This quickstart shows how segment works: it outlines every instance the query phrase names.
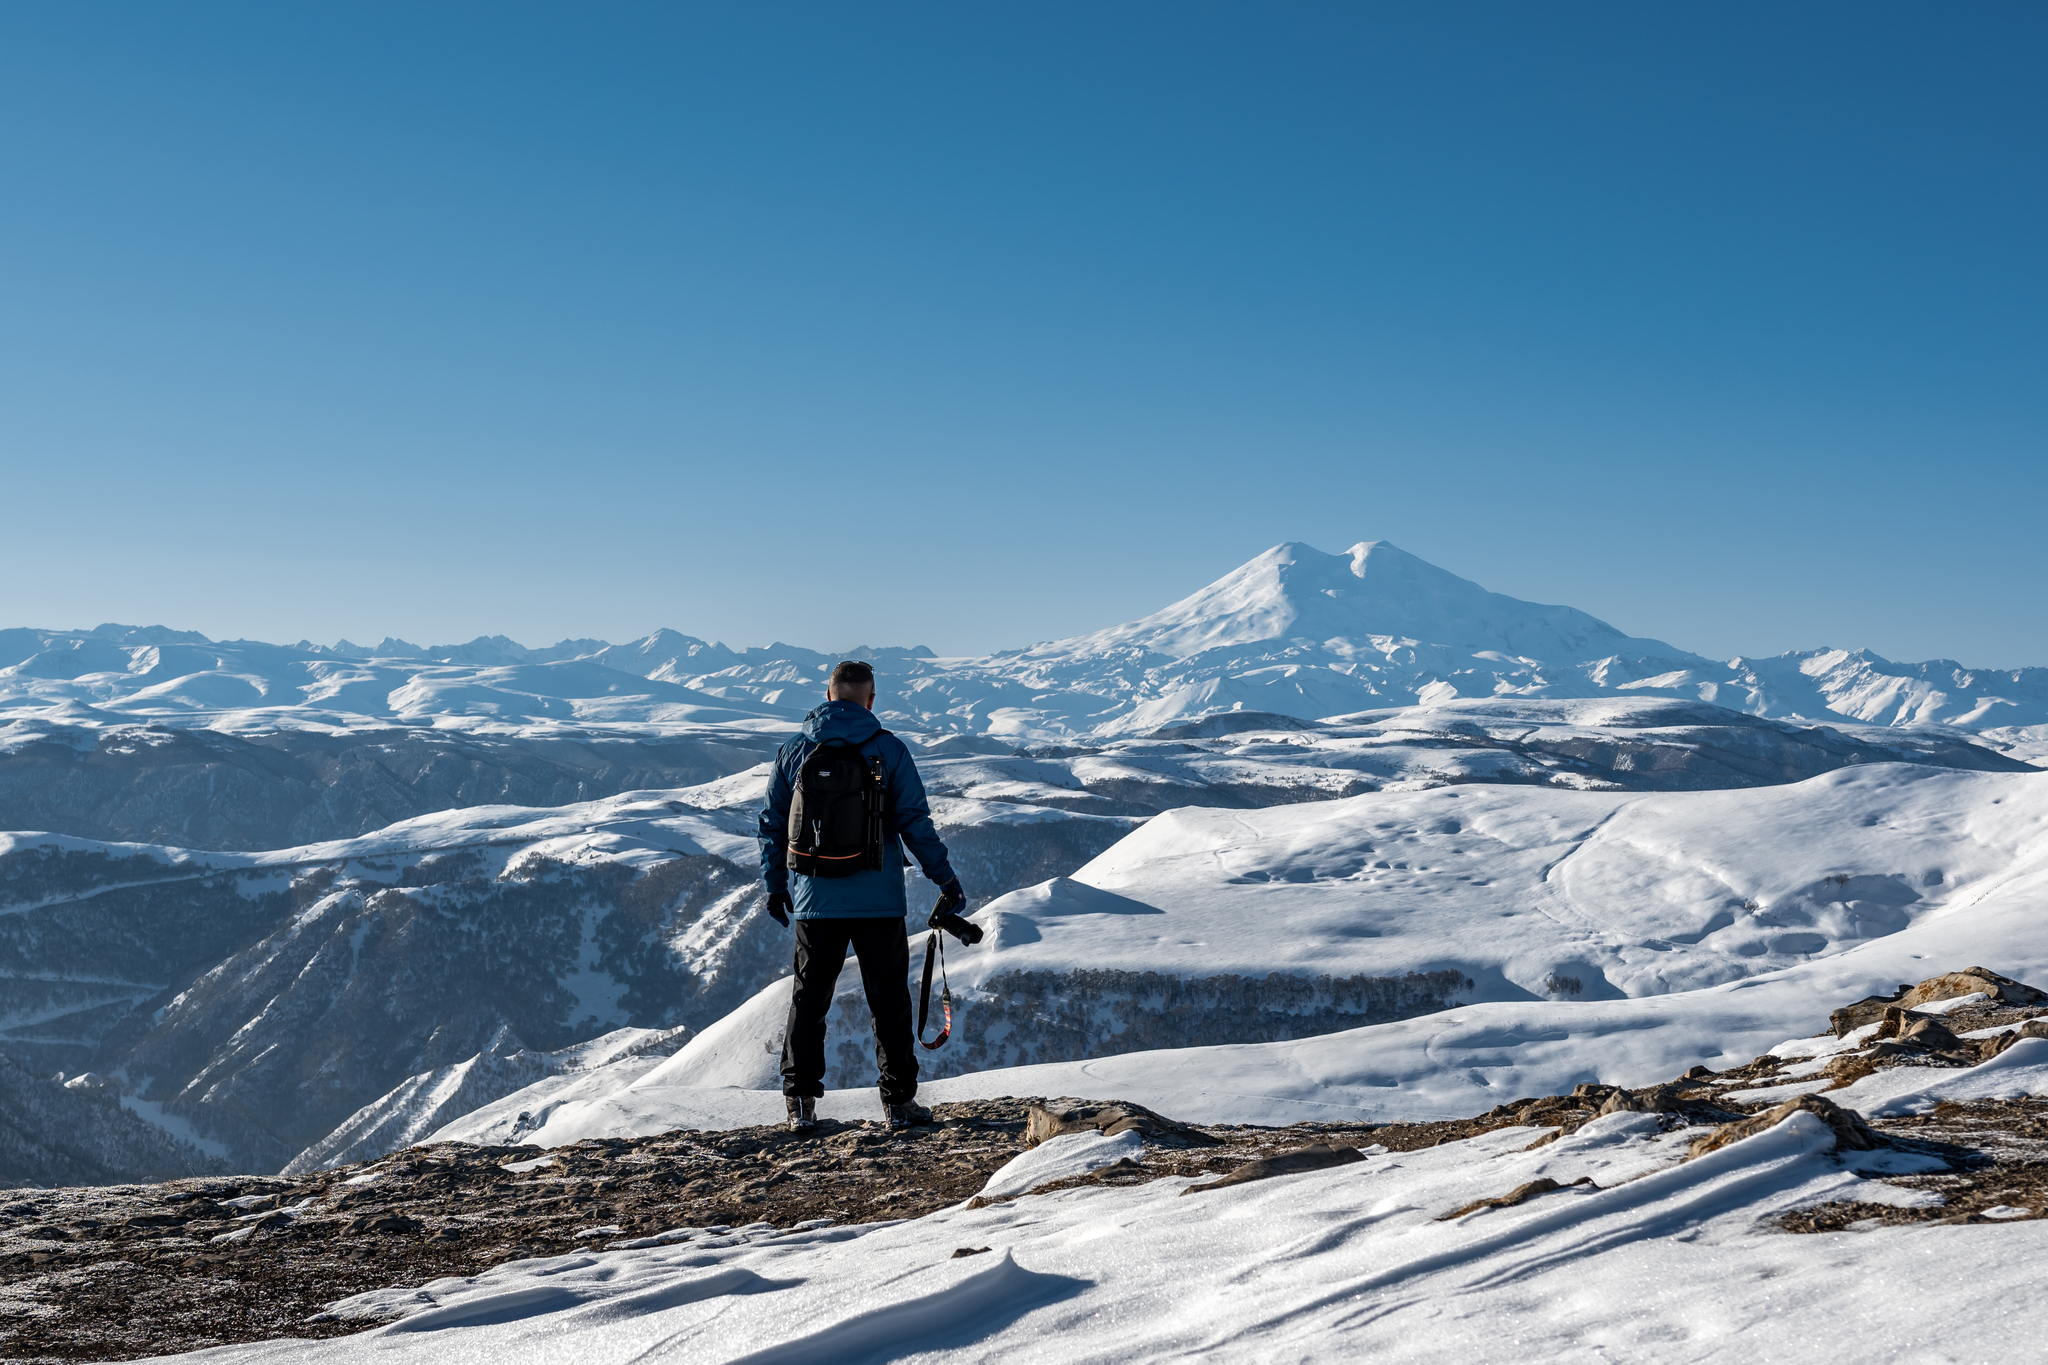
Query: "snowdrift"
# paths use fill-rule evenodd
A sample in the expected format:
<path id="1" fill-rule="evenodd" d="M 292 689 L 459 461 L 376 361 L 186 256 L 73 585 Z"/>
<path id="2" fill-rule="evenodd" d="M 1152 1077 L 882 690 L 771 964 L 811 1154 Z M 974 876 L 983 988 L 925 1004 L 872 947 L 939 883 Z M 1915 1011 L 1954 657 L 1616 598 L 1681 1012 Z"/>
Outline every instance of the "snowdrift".
<path id="1" fill-rule="evenodd" d="M 1826 1202 L 1924 1202 L 1933 1196 L 1865 1180 L 1826 1122 L 1806 1112 L 1693 1160 L 1682 1159 L 1696 1130 L 1662 1132 L 1656 1115 L 1615 1113 L 1532 1150 L 1541 1130 L 1520 1127 L 1403 1154 L 1372 1148 L 1356 1163 L 1194 1193 L 1180 1176 L 1122 1188 L 1077 1188 L 890 1224 L 680 1229 L 664 1244 L 508 1264 L 481 1275 L 361 1295 L 332 1306 L 335 1316 L 385 1324 L 339 1340 L 266 1343 L 207 1352 L 207 1360 L 324 1362 L 571 1359 L 588 1363 L 660 1360 L 785 1362 L 907 1357 L 992 1362 L 1184 1358 L 1445 1361 L 1611 1357 L 1690 1361 L 1766 1358 L 1899 1359 L 1925 1349 L 1943 1324 L 1967 1323 L 1971 1356 L 2021 1358 L 2036 1349 L 2037 1324 L 2014 1304 L 2012 1266 L 2048 1251 L 2048 1222 L 1860 1231 L 1834 1236 L 1776 1234 L 1767 1219 Z M 1510 1206 L 1463 1211 L 1541 1180 L 1557 1188 Z"/>

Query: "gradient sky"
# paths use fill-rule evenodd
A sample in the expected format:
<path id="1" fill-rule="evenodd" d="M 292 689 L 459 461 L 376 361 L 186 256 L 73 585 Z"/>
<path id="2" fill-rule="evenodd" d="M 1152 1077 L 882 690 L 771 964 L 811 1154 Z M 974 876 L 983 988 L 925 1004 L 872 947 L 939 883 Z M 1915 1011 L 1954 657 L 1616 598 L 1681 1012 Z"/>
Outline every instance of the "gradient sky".
<path id="1" fill-rule="evenodd" d="M 0 626 L 142 622 L 271 640 L 630 637 L 664 625 L 735 644 L 925 643 L 947 654 L 1021 645 L 1143 615 L 1285 539 L 1332 549 L 1379 537 L 1503 593 L 1582 607 L 1626 630 L 1715 655 L 1835 644 L 1991 666 L 2048 663 L 2048 40 L 2041 5 L 1172 4 L 8 4 L 0 26 Z"/>

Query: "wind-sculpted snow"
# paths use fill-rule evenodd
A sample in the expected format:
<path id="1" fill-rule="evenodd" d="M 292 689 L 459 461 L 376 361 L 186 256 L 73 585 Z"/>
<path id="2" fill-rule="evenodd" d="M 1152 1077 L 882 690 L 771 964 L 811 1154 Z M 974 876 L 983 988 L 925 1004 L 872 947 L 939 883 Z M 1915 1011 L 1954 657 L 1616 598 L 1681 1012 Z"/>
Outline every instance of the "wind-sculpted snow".
<path id="1" fill-rule="evenodd" d="M 339 1317 L 378 1325 L 356 1336 L 222 1348 L 207 1359 L 240 1362 L 652 1361 L 827 1361 L 931 1354 L 965 1362 L 1206 1359 L 1379 1360 L 1456 1363 L 1502 1359 L 1877 1360 L 1932 1358 L 2022 1359 L 2036 1352 L 2038 1329 L 2016 1269 L 2048 1249 L 2048 1223 L 1880 1229 L 1839 1236 L 1787 1236 L 1770 1225 L 1790 1212 L 1839 1202 L 1917 1204 L 1937 1197 L 1862 1177 L 1828 1125 L 1806 1112 L 1693 1160 L 1684 1159 L 1698 1128 L 1665 1132 L 1656 1115 L 1615 1113 L 1567 1134 L 1513 1126 L 1411 1152 L 1365 1147 L 1362 1161 L 1191 1193 L 1188 1176 L 1017 1197 L 883 1224 L 679 1228 L 669 1242 L 510 1263 L 482 1274 L 357 1295 L 329 1309 Z M 1499 1207 L 1510 1191 L 1548 1190 Z"/>
<path id="2" fill-rule="evenodd" d="M 1896 664 L 1868 652 L 1827 647 L 1769 658 L 1708 659 L 1654 639 L 1633 637 L 1574 608 L 1530 603 L 1485 590 L 1381 541 L 1330 555 L 1298 543 L 1277 546 L 1181 602 L 1134 622 L 983 658 L 940 659 L 925 649 L 855 649 L 876 665 L 885 722 L 899 728 L 1043 743 L 1144 733 L 1203 715 L 1253 710 L 1306 719 L 1480 697 L 1656 696 L 1706 702 L 1758 716 L 1975 730 L 2048 726 L 2048 669 L 1977 670 L 1948 661 Z M 500 637 L 425 649 L 390 639 L 375 647 L 218 642 L 162 628 L 103 626 L 93 631 L 0 630 L 0 712 L 41 723 L 101 728 L 137 722 L 248 733 L 290 728 L 371 730 L 405 722 L 524 737 L 624 729 L 652 735 L 711 724 L 780 731 L 814 704 L 836 656 L 785 644 L 736 650 L 664 629 L 622 646 L 584 639 L 530 651 Z"/>

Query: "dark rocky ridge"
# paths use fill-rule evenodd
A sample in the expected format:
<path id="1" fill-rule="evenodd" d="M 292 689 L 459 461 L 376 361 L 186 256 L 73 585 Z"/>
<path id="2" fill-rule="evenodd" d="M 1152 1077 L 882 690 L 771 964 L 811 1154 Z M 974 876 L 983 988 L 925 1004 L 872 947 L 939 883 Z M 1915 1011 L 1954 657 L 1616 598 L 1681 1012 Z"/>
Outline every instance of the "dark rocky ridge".
<path id="1" fill-rule="evenodd" d="M 102 1078 L 86 1072 L 66 1083 L 55 1076 L 34 1075 L 0 1054 L 0 1167 L 13 1182 L 47 1186 L 106 1184 L 139 1177 L 166 1180 L 187 1176 L 228 1173 L 233 1168 L 121 1107 L 117 1088 Z"/>
<path id="2" fill-rule="evenodd" d="M 490 804 L 553 807 L 636 791 L 687 787 L 749 769 L 771 757 L 782 736 L 738 727 L 709 727 L 684 736 L 506 738 L 478 737 L 424 727 L 331 734 L 303 729 L 246 736 L 154 725 L 101 730 L 51 724 L 44 735 L 0 756 L 0 829 L 47 831 L 86 838 L 218 851 L 278 849 L 358 836 L 420 815 Z"/>
<path id="3" fill-rule="evenodd" d="M 550 1051 L 624 1024 L 648 1028 L 699 1027 L 725 1013 L 781 970 L 784 946 L 762 925 L 753 873 L 712 855 L 679 855 L 643 873 L 619 862 L 567 865 L 507 847 L 484 846 L 393 858 L 253 870 L 140 863 L 89 851 L 28 849 L 4 859 L 12 894 L 39 907 L 0 916 L 0 986 L 17 1016 L 0 1045 L 33 1072 L 89 1069 L 151 1079 L 140 1094 L 227 1148 L 239 1169 L 275 1169 L 411 1074 L 469 1059 L 497 1040 Z M 596 1019 L 571 986 L 589 968 L 624 987 L 612 1003 L 626 1018 Z M 727 940 L 717 961 L 691 966 L 669 947 L 679 935 L 698 926 Z M 102 1162 L 117 1180 L 143 1174 L 110 1155 Z M 0 1183 L 36 1180 L 0 1157 Z"/>

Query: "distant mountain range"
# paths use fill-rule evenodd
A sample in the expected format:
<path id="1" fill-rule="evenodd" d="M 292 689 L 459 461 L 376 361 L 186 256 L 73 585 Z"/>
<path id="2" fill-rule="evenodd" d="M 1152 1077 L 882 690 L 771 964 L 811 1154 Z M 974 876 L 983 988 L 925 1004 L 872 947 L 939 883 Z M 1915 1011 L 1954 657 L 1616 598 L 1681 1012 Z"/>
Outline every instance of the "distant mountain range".
<path id="1" fill-rule="evenodd" d="M 1306 720 L 1469 697 L 1583 698 L 1617 693 L 1704 701 L 1761 717 L 1892 726 L 1943 725 L 1976 732 L 2048 724 L 2048 668 L 1985 671 L 1943 660 L 1898 664 L 1866 651 L 1824 648 L 1765 658 L 1708 659 L 1654 639 L 1631 637 L 1584 612 L 1497 595 L 1380 540 L 1332 555 L 1295 543 L 1277 546 L 1186 599 L 1142 619 L 1088 634 L 978 658 L 940 659 L 924 648 L 854 649 L 877 665 L 885 717 L 893 725 L 1037 744 L 1134 734 L 1218 712 L 1252 709 Z M 401 723 L 530 736 L 576 730 L 789 722 L 813 705 L 836 655 L 783 644 L 738 650 L 666 629 L 618 646 L 587 638 L 531 650 L 501 636 L 425 648 L 390 638 L 375 646 L 218 642 L 161 627 L 102 626 L 92 631 L 0 630 L 1 744 L 38 722 L 91 726 L 143 723 L 244 732 L 297 728 L 362 731 Z"/>

